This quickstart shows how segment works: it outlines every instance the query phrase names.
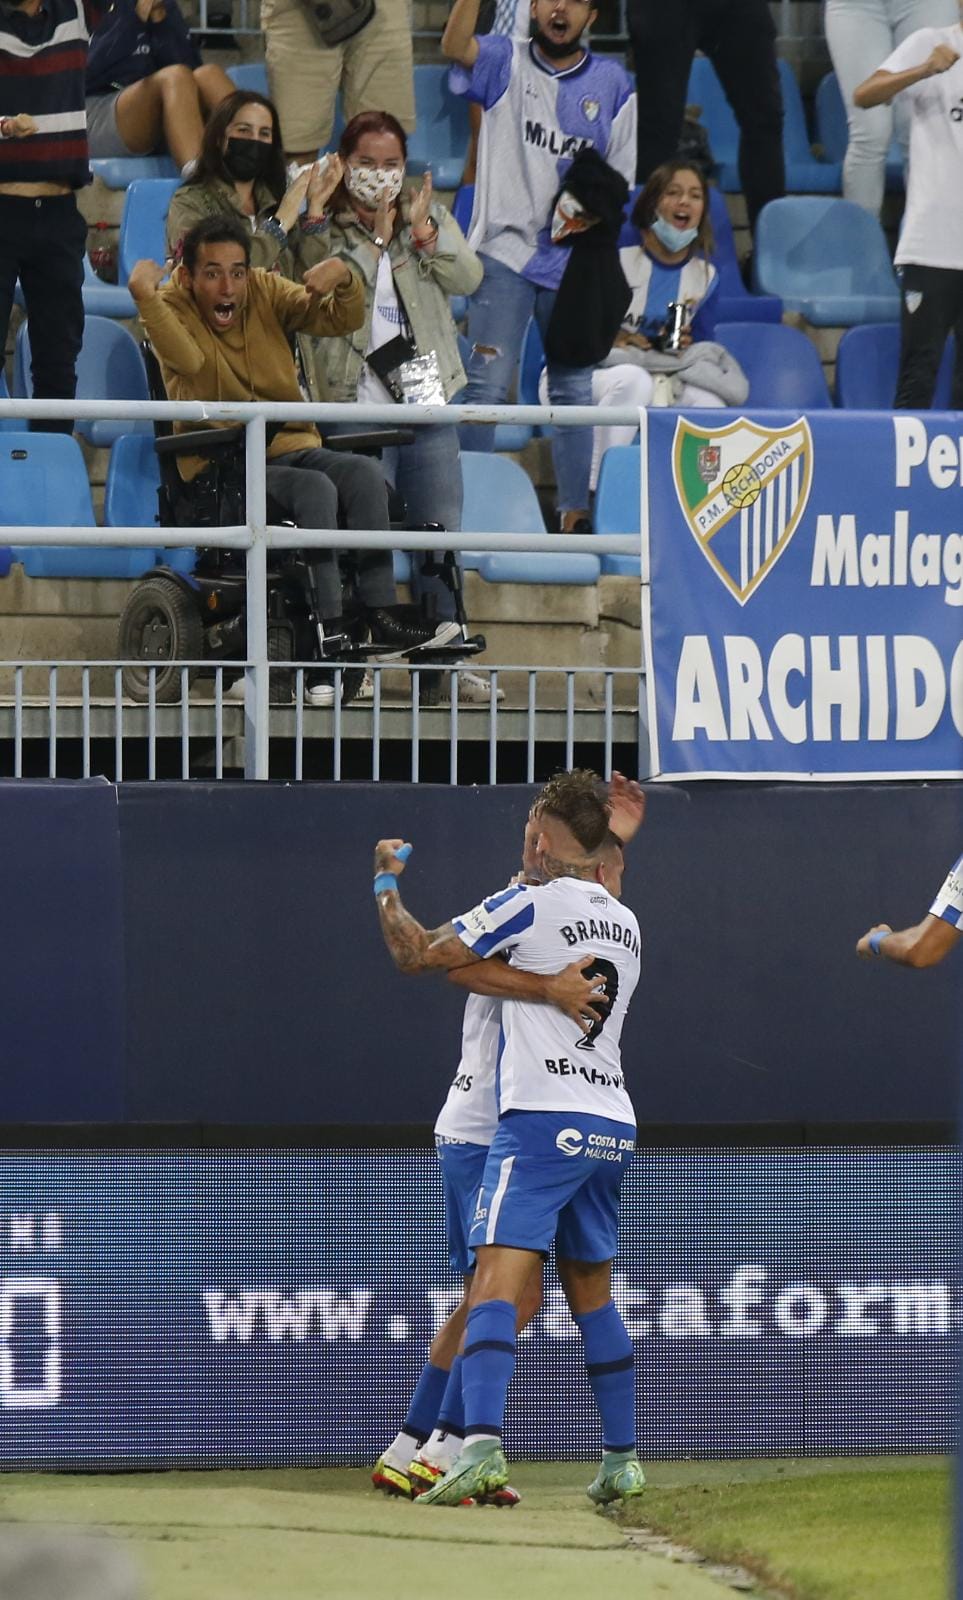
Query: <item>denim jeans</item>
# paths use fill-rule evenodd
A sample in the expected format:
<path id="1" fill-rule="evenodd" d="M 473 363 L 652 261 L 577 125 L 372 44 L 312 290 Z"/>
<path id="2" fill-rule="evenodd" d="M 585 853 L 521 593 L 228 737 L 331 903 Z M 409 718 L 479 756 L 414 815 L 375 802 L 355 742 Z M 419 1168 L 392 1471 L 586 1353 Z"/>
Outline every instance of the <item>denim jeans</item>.
<path id="1" fill-rule="evenodd" d="M 843 196 L 878 216 L 883 202 L 886 157 L 895 126 L 906 158 L 908 142 L 908 108 L 897 101 L 863 110 L 853 105 L 853 93 L 910 34 L 925 27 L 948 27 L 958 20 L 957 0 L 827 0 L 825 19 L 827 41 L 847 115 L 849 138 L 843 173 Z"/>
<path id="2" fill-rule="evenodd" d="M 386 476 L 405 499 L 407 522 L 413 526 L 436 521 L 449 531 L 459 532 L 462 524 L 463 486 L 457 428 L 452 424 L 432 424 L 415 428 L 415 441 L 409 445 L 390 448 L 383 452 L 382 465 Z M 412 562 L 411 593 L 416 602 L 426 595 L 434 595 L 438 619 L 454 620 L 454 601 L 451 591 L 441 578 L 424 575 L 420 569 L 420 556 L 415 552 Z M 462 396 L 454 395 L 451 403 L 458 403 Z M 405 421 L 401 414 L 399 424 Z"/>
<path id="3" fill-rule="evenodd" d="M 481 254 L 486 276 L 469 302 L 468 333 L 471 350 L 467 365 L 468 383 L 463 397 L 466 404 L 504 404 L 517 366 L 526 325 L 533 314 L 544 339 L 555 303 L 555 291 L 537 286 L 493 258 Z M 588 508 L 592 447 L 592 428 L 564 428 L 554 430 L 552 448 L 560 512 Z M 549 399 L 555 405 L 592 405 L 592 368 L 569 367 L 547 362 Z M 466 424 L 460 432 L 462 450 L 491 451 L 493 447 L 493 427 Z"/>

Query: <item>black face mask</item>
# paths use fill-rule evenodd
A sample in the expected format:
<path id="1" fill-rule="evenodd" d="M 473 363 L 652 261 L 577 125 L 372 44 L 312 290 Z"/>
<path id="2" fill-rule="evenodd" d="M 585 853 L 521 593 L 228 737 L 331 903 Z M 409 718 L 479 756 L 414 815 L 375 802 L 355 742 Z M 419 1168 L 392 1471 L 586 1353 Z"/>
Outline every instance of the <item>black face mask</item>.
<path id="1" fill-rule="evenodd" d="M 273 157 L 273 144 L 259 140 L 229 137 L 224 157 L 224 165 L 233 178 L 243 182 L 254 180 L 264 175 Z"/>
<path id="2" fill-rule="evenodd" d="M 563 59 L 572 55 L 581 47 L 581 35 L 567 43 L 557 41 L 536 30 L 533 34 L 533 40 L 540 52 L 547 58 L 551 60 Z"/>

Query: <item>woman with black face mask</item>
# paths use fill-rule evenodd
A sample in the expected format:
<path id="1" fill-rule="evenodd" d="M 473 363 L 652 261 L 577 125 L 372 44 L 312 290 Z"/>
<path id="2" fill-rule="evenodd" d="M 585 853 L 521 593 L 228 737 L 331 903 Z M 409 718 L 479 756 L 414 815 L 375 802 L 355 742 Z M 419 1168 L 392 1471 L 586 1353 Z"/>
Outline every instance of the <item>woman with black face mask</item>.
<path id="1" fill-rule="evenodd" d="M 285 276 L 300 282 L 303 272 L 330 253 L 320 242 L 328 199 L 340 181 L 341 167 L 335 157 L 304 168 L 288 181 L 277 113 L 272 101 L 252 91 L 237 91 L 215 109 L 207 124 L 195 172 L 174 194 L 166 220 L 168 256 L 179 261 L 183 238 L 194 224 L 209 215 L 239 216 L 252 230 L 251 266 L 279 270 Z"/>

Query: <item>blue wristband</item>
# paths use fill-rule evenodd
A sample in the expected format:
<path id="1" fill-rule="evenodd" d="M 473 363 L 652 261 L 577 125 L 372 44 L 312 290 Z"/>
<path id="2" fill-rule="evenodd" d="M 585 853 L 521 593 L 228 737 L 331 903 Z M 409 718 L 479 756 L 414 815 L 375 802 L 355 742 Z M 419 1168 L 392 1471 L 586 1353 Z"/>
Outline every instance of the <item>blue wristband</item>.
<path id="1" fill-rule="evenodd" d="M 878 931 L 871 934 L 869 940 L 869 946 L 875 956 L 880 956 L 880 947 L 882 943 L 890 934 L 891 929 L 884 931 Z"/>
<path id="2" fill-rule="evenodd" d="M 397 877 L 393 874 L 387 872 L 383 872 L 375 875 L 373 887 L 375 896 L 388 891 L 397 890 L 398 884 Z"/>

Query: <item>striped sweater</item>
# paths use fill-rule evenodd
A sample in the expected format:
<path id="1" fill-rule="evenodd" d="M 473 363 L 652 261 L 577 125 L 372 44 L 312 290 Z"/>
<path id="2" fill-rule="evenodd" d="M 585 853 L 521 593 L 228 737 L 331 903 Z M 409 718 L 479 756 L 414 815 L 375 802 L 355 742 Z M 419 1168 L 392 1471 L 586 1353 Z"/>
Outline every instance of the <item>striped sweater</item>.
<path id="1" fill-rule="evenodd" d="M 24 139 L 0 139 L 0 182 L 55 182 L 78 188 L 90 181 L 85 108 L 85 77 L 89 32 L 100 15 L 93 0 L 44 0 L 41 8 L 33 17 L 5 5 L 0 12 L 0 117 L 11 117 L 25 111 L 38 123 L 38 132 Z"/>

